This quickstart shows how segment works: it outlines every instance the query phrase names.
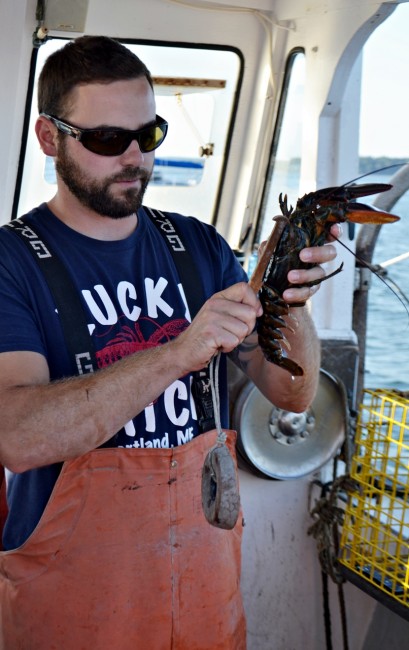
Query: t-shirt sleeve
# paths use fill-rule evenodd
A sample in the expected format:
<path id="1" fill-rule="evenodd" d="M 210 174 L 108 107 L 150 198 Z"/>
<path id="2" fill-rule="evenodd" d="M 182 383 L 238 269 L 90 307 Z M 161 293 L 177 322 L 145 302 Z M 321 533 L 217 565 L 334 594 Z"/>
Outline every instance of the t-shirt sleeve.
<path id="1" fill-rule="evenodd" d="M 13 254 L 18 256 L 19 250 L 18 242 L 6 240 L 14 235 L 3 236 L 0 242 L 0 299 L 0 352 L 23 351 L 33 351 L 45 355 L 45 347 L 40 322 L 38 318 L 39 301 L 35 299 L 33 290 L 35 285 L 39 280 L 35 270 L 32 266 L 31 261 L 27 259 L 27 268 L 23 270 L 24 266 L 18 258 L 14 259 L 10 251 L 13 246 Z"/>

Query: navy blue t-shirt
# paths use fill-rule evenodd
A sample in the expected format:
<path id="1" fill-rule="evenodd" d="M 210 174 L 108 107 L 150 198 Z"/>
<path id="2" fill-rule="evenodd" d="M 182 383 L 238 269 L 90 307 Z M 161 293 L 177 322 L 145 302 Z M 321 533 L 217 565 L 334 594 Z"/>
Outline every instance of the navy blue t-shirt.
<path id="1" fill-rule="evenodd" d="M 138 211 L 138 227 L 128 238 L 116 241 L 100 241 L 85 236 L 71 229 L 52 214 L 46 203 L 25 215 L 25 221 L 50 244 L 70 272 L 86 312 L 89 331 L 94 343 L 98 367 L 103 368 L 130 354 L 162 344 L 175 337 L 186 328 L 191 320 L 184 291 L 171 255 L 163 238 L 142 208 Z M 46 356 L 52 381 L 72 375 L 59 317 L 49 289 L 37 263 L 17 236 L 3 228 L 0 232 L 0 351 L 34 351 Z M 176 381 L 152 404 L 126 425 L 109 443 L 114 446 L 139 448 L 169 447 L 187 443 L 198 433 L 196 409 L 191 393 L 191 376 L 186 376 Z M 213 228 L 192 217 L 169 214 L 197 265 L 203 284 L 202 291 L 205 298 L 239 281 L 246 281 L 247 277 L 225 240 Z M 3 537 L 4 549 L 16 548 L 24 542 L 37 524 L 51 493 L 62 465 L 57 464 L 17 474 L 6 471 L 9 514 Z M 228 406 L 226 381 L 221 377 L 220 390 L 222 426 L 228 426 Z M 115 409 L 115 393 L 111 401 Z"/>

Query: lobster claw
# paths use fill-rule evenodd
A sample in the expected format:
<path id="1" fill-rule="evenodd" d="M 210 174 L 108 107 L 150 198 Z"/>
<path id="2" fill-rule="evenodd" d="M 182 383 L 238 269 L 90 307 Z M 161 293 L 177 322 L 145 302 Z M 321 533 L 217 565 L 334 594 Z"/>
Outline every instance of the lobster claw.
<path id="1" fill-rule="evenodd" d="M 353 202 L 348 204 L 346 211 L 347 221 L 360 224 L 383 224 L 392 223 L 400 220 L 400 217 L 368 205 L 355 202 Z"/>

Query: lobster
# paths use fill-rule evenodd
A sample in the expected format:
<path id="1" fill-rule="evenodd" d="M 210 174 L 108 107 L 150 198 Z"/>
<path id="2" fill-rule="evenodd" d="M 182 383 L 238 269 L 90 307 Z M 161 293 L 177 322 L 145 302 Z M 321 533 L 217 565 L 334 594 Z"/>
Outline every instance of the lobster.
<path id="1" fill-rule="evenodd" d="M 290 346 L 282 330 L 286 328 L 294 331 L 286 318 L 289 314 L 289 304 L 283 300 L 282 294 L 290 285 L 286 276 L 291 269 L 308 269 L 315 265 L 300 260 L 299 255 L 302 248 L 322 245 L 327 241 L 332 224 L 344 222 L 382 224 L 396 222 L 399 217 L 356 201 L 357 198 L 390 190 L 393 185 L 380 183 L 357 185 L 330 187 L 306 194 L 297 200 L 296 207 L 288 206 L 287 195 L 280 194 L 279 203 L 282 214 L 273 218 L 276 223 L 248 283 L 259 296 L 263 309 L 263 315 L 257 319 L 257 327 L 259 344 L 266 359 L 270 362 L 290 372 L 292 376 L 300 376 L 304 374 L 303 368 L 289 357 L 283 346 L 290 350 Z M 342 265 L 324 278 L 301 285 L 290 284 L 292 287 L 313 286 L 338 274 L 342 269 Z M 302 306 L 306 303 L 297 303 L 290 306 Z"/>

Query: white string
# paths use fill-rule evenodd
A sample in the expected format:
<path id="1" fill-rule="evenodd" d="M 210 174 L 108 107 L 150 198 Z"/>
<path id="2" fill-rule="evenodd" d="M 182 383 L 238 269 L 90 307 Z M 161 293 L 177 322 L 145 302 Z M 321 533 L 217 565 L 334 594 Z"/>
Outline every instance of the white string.
<path id="1" fill-rule="evenodd" d="M 217 442 L 223 444 L 226 442 L 227 437 L 225 432 L 223 432 L 221 425 L 220 403 L 219 384 L 219 369 L 221 353 L 220 352 L 212 358 L 209 367 L 211 388 L 214 413 L 215 424 L 217 431 Z"/>

